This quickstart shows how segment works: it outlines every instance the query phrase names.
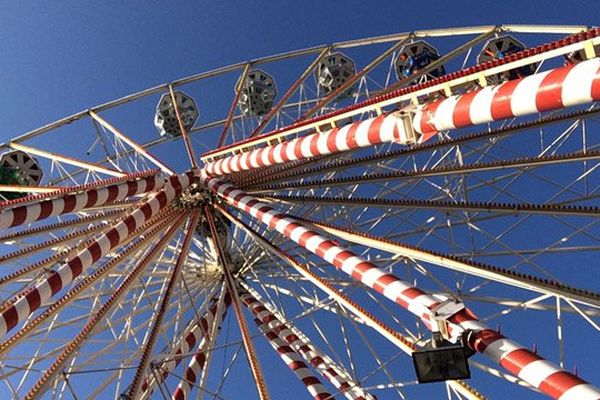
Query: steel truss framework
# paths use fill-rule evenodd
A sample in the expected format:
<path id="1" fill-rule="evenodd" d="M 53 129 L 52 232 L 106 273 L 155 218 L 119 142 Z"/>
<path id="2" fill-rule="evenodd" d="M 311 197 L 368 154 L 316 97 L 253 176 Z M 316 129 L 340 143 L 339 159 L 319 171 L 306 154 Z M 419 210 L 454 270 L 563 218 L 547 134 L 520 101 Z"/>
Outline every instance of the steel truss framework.
<path id="1" fill-rule="evenodd" d="M 600 190 L 597 102 L 600 98 L 600 30 L 576 26 L 530 26 L 502 25 L 412 32 L 318 46 L 241 63 L 183 78 L 86 110 L 14 138 L 0 147 L 37 156 L 46 176 L 41 186 L 0 185 L 0 193 L 25 192 L 28 196 L 0 202 L 0 369 L 2 398 L 256 398 L 371 399 L 420 398 L 481 399 L 500 392 L 528 398 L 599 399 L 593 353 L 600 349 L 600 287 L 595 264 L 600 246 L 598 194 Z M 473 380 L 417 385 L 409 356 L 429 343 L 433 322 L 432 309 L 449 298 L 467 305 L 446 320 L 451 339 L 469 333 L 467 344 L 476 354 L 469 359 Z M 155 137 L 139 119 L 159 96 L 182 88 L 196 99 L 204 119 L 187 132 L 176 107 L 182 138 Z M 236 107 L 247 73 L 257 66 L 273 75 L 282 94 L 262 117 L 242 114 Z M 333 52 L 343 52 L 356 63 L 357 73 L 326 96 L 320 90 L 313 72 L 322 59 Z M 394 62 L 402 46 L 425 39 L 439 50 L 441 57 L 409 77 L 396 78 Z M 476 65 L 477 54 L 488 40 L 510 33 L 530 47 L 508 57 Z M 499 84 L 490 78 L 534 63 L 536 73 Z M 225 103 L 202 88 L 230 85 Z M 56 144 L 55 135 L 77 135 L 77 145 Z M 443 64 L 448 74 L 438 78 L 427 74 Z"/>

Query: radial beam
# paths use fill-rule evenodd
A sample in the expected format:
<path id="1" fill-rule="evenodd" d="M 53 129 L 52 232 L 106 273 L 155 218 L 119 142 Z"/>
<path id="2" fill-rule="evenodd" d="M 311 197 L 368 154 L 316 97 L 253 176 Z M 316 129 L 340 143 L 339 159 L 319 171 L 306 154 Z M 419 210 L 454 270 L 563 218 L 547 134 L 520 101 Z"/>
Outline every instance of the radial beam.
<path id="1" fill-rule="evenodd" d="M 57 315 L 60 310 L 73 301 L 81 294 L 88 289 L 97 281 L 123 262 L 127 260 L 141 250 L 152 241 L 155 237 L 164 232 L 177 216 L 173 212 L 169 212 L 163 215 L 159 216 L 134 232 L 135 242 L 122 251 L 116 256 L 87 276 L 65 294 L 50 305 L 40 314 L 28 322 L 11 337 L 0 343 L 0 355 L 5 353 L 19 343 L 43 323 L 49 319 Z"/>
<path id="2" fill-rule="evenodd" d="M 30 202 L 12 207 L 0 207 L 0 229 L 4 229 L 27 224 L 51 217 L 75 212 L 109 203 L 123 200 L 129 197 L 145 193 L 162 187 L 167 183 L 165 179 L 155 175 L 144 178 L 127 180 L 121 183 L 104 186 L 93 185 L 91 189 L 81 191 L 63 192 L 51 199 L 47 199 L 48 196 L 41 195 L 30 199 L 24 198 Z"/>
<path id="3" fill-rule="evenodd" d="M 221 206 L 217 206 L 220 211 L 237 226 L 244 230 L 261 246 L 271 253 L 275 255 L 297 271 L 301 275 L 365 323 L 407 354 L 411 354 L 415 350 L 415 346 L 411 341 L 392 329 L 366 310 L 337 289 L 332 285 L 311 271 L 305 266 L 301 264 L 278 247 L 268 241 L 261 235 L 245 223 L 234 216 Z M 468 399 L 473 400 L 483 400 L 486 398 L 472 387 L 460 380 L 448 381 L 448 384 Z M 244 288 L 251 290 L 247 284 L 243 284 Z"/>
<path id="4" fill-rule="evenodd" d="M 182 378 L 172 395 L 172 400 L 185 400 L 189 398 L 189 394 L 198 377 L 205 371 L 205 368 L 208 364 L 208 355 L 214 345 L 217 333 L 220 326 L 226 315 L 228 308 L 231 303 L 231 297 L 228 291 L 223 289 L 222 296 L 214 305 L 210 310 L 202 324 L 204 328 L 196 350 L 193 354 Z M 204 387 L 201 382 L 198 396 L 201 396 Z"/>
<path id="5" fill-rule="evenodd" d="M 202 340 L 204 333 L 203 327 L 207 326 L 210 315 L 214 315 L 215 297 L 219 285 L 216 285 L 207 296 L 207 299 L 194 318 L 186 327 L 178 341 L 172 346 L 168 354 L 159 362 L 153 368 L 156 373 L 152 373 L 148 372 L 144 381 L 141 386 L 140 396 L 140 400 L 145 400 L 149 398 L 154 390 L 154 386 L 159 385 L 167 378 L 168 374 L 178 366 L 183 359 L 183 355 L 187 354 Z"/>
<path id="6" fill-rule="evenodd" d="M 266 171 L 262 174 L 258 172 L 246 177 L 245 181 L 250 183 L 243 186 L 247 188 L 254 188 L 267 183 L 276 183 L 288 180 L 327 172 L 344 170 L 354 167 L 373 164 L 379 162 L 396 159 L 428 151 L 450 147 L 479 140 L 489 140 L 493 138 L 498 138 L 518 133 L 536 132 L 535 128 L 570 120 L 594 116 L 600 113 L 600 109 L 588 109 L 565 114 L 557 114 L 551 115 L 531 121 L 508 125 L 472 134 L 443 138 L 435 142 L 428 142 L 408 148 L 404 148 L 391 151 L 348 159 L 337 159 L 325 164 L 302 169 L 296 168 L 290 172 L 272 177 Z M 305 164 L 310 160 L 304 160 Z"/>
<path id="7" fill-rule="evenodd" d="M 147 341 L 143 344 L 143 350 L 131 384 L 127 392 L 127 398 L 131 400 L 138 399 L 142 381 L 147 372 L 150 356 L 152 352 L 162 325 L 163 320 L 170 303 L 171 296 L 176 284 L 180 278 L 180 272 L 187 260 L 192 238 L 195 233 L 195 229 L 200 217 L 200 210 L 193 210 L 191 214 L 186 231 L 184 240 L 179 253 L 177 261 L 171 272 L 168 282 L 158 308 L 151 323 L 151 327 L 147 337 Z"/>
<path id="8" fill-rule="evenodd" d="M 47 151 L 35 148 L 18 143 L 11 142 L 9 145 L 12 149 L 21 151 L 57 162 L 72 165 L 77 167 L 115 177 L 123 177 L 128 174 L 112 169 L 96 164 L 87 162 L 70 157 Z"/>
<path id="9" fill-rule="evenodd" d="M 80 332 L 67 344 L 62 352 L 32 387 L 23 399 L 31 400 L 40 398 L 48 387 L 79 348 L 89 336 L 98 323 L 103 321 L 107 314 L 117 302 L 121 296 L 127 292 L 129 287 L 166 245 L 179 228 L 179 224 L 184 216 L 178 218 L 171 227 L 161 239 L 143 259 L 132 269 L 106 302 L 95 312 L 91 315 L 89 320 Z"/>
<path id="10" fill-rule="evenodd" d="M 202 158 L 205 161 L 214 161 L 216 157 L 222 157 L 240 151 L 311 129 L 315 129 L 319 126 L 357 115 L 379 110 L 385 107 L 396 106 L 409 101 L 413 102 L 420 97 L 426 97 L 430 94 L 441 91 L 452 92 L 452 88 L 463 88 L 475 83 L 480 82 L 483 78 L 554 57 L 559 57 L 581 49 L 587 46 L 600 44 L 600 29 L 591 29 L 584 34 L 574 35 L 570 37 L 522 51 L 500 60 L 495 60 L 440 77 L 422 84 L 409 86 L 390 93 L 374 97 L 346 108 L 267 133 L 255 138 L 245 140 L 204 154 Z M 527 114 L 535 113 L 541 109 L 525 111 L 519 109 L 519 113 Z M 590 102 L 589 96 L 583 96 L 579 101 Z M 556 103 L 553 109 L 562 108 L 562 104 Z M 557 94 L 550 92 L 546 93 L 552 98 Z M 532 94 L 526 90 L 523 94 L 527 96 Z M 585 87 L 580 87 L 578 91 L 585 91 Z M 545 102 L 543 109 L 551 103 Z M 514 80 L 508 87 L 514 87 Z M 417 122 L 419 126 L 420 118 L 416 118 Z M 559 88 L 560 82 L 555 82 Z M 584 81 L 590 77 L 583 77 Z"/>
<path id="11" fill-rule="evenodd" d="M 280 337 L 277 332 L 286 328 L 279 322 L 277 326 L 274 320 L 269 319 L 268 322 L 262 322 L 266 319 L 261 319 L 261 311 L 267 310 L 253 296 L 246 292 L 240 295 L 244 305 L 255 315 L 255 322 L 267 341 L 282 360 L 304 385 L 314 400 L 320 400 L 329 399 L 333 397 L 322 384 L 319 379 L 315 376 L 306 364 L 301 358 L 301 356 Z"/>
<path id="12" fill-rule="evenodd" d="M 260 400 L 269 400 L 270 398 L 260 365 L 253 346 L 252 341 L 240 304 L 240 299 L 237 288 L 228 264 L 221 244 L 218 239 L 219 236 L 214 222 L 212 214 L 208 206 L 205 206 L 204 211 L 205 218 L 210 228 L 211 234 L 217 249 L 218 257 L 224 273 L 224 277 L 228 291 L 231 295 L 232 299 L 232 303 L 242 337 L 244 347 Z"/>
<path id="13" fill-rule="evenodd" d="M 179 107 L 176 101 L 175 94 L 173 89 L 173 85 L 169 85 L 169 91 L 174 110 L 176 115 L 185 145 L 190 161 L 192 168 L 198 168 L 198 163 L 196 157 L 189 135 L 181 117 Z"/>
<path id="14" fill-rule="evenodd" d="M 426 327 L 432 329 L 432 308 L 441 303 L 440 299 L 393 275 L 385 272 L 373 263 L 365 260 L 334 242 L 303 226 L 299 221 L 294 219 L 223 181 L 202 175 L 201 180 L 211 191 L 233 206 L 280 233 L 334 266 L 338 269 L 388 298 L 421 319 Z M 469 333 L 468 347 L 483 354 L 501 365 L 511 373 L 527 382 L 549 396 L 557 399 L 563 396 L 589 396 L 600 396 L 600 390 L 572 374 L 558 367 L 514 341 L 507 338 L 484 324 L 468 309 L 464 308 L 448 318 L 445 322 L 452 337 L 456 338 L 464 333 Z"/>
<path id="15" fill-rule="evenodd" d="M 158 167 L 164 172 L 170 175 L 174 173 L 171 169 L 162 162 L 141 145 L 136 142 L 123 133 L 115 127 L 109 123 L 93 111 L 89 111 L 90 118 L 92 118 L 118 138 L 129 145 L 131 147 L 137 152 L 146 158 Z"/>
<path id="16" fill-rule="evenodd" d="M 342 177 L 338 177 L 299 181 L 288 183 L 271 185 L 253 186 L 249 193 L 259 193 L 295 189 L 318 188 L 380 182 L 389 182 L 394 180 L 417 179 L 440 176 L 491 171 L 520 168 L 535 168 L 543 166 L 574 162 L 582 162 L 600 159 L 600 150 L 594 150 L 563 154 L 558 154 L 536 157 L 527 157 L 511 160 L 465 164 L 458 166 L 441 166 L 419 170 L 409 171 L 398 170 L 386 173 L 380 173 Z"/>
<path id="17" fill-rule="evenodd" d="M 413 35 L 407 35 L 394 44 L 364 67 L 363 69 L 352 76 L 341 85 L 324 98 L 322 99 L 314 106 L 302 115 L 300 119 L 293 123 L 297 123 L 314 115 L 318 111 L 337 98 L 342 93 L 349 88 L 356 82 L 377 66 L 393 53 L 408 42 Z"/>
<path id="18" fill-rule="evenodd" d="M 362 206 L 390 208 L 422 209 L 446 212 L 450 211 L 459 212 L 487 212 L 513 215 L 524 214 L 562 215 L 569 216 L 577 216 L 596 217 L 600 216 L 600 207 L 586 206 L 573 206 L 557 204 L 505 203 L 494 202 L 490 203 L 480 202 L 461 202 L 430 200 L 377 199 L 356 197 L 346 198 L 327 196 L 300 196 L 271 194 L 266 196 L 256 196 L 272 201 L 279 201 L 288 203 L 337 205 Z"/>
<path id="19" fill-rule="evenodd" d="M 246 85 L 246 80 L 251 67 L 251 63 L 247 63 L 244 68 L 234 92 L 234 96 L 227 116 L 221 133 L 218 142 L 217 147 L 221 147 L 225 141 L 228 132 L 234 116 L 235 110 L 237 106 L 242 91 Z"/>
<path id="20" fill-rule="evenodd" d="M 343 240 L 405 257 L 430 263 L 434 265 L 516 287 L 537 292 L 543 294 L 550 294 L 594 307 L 600 307 L 600 294 L 581 289 L 571 287 L 562 282 L 538 278 L 529 274 L 525 274 L 515 271 L 436 252 L 427 250 L 414 246 L 396 242 L 385 238 L 354 230 L 305 218 L 295 218 L 316 227 Z"/>
<path id="21" fill-rule="evenodd" d="M 52 193 L 58 191 L 64 188 L 57 186 L 28 186 L 12 185 L 8 185 L 0 184 L 0 192 L 4 192 L 27 193 Z"/>
<path id="22" fill-rule="evenodd" d="M 23 321 L 37 309 L 54 295 L 69 284 L 92 265 L 133 234 L 135 230 L 162 210 L 168 206 L 175 196 L 190 185 L 194 175 L 190 172 L 185 174 L 171 176 L 164 188 L 108 231 L 100 236 L 92 243 L 74 257 L 62 264 L 53 272 L 34 286 L 21 291 L 19 299 L 0 313 L 0 337 Z"/>
<path id="23" fill-rule="evenodd" d="M 125 212 L 124 210 L 120 209 L 116 210 L 87 215 L 64 221 L 39 226 L 5 234 L 0 236 L 0 243 L 5 243 L 10 242 L 16 239 L 22 239 L 29 236 L 38 235 L 57 230 L 66 229 L 85 224 L 102 220 L 106 220 L 114 218 Z"/>
<path id="24" fill-rule="evenodd" d="M 331 46 L 326 46 L 290 87 L 278 102 L 269 112 L 266 116 L 264 116 L 259 124 L 254 131 L 250 134 L 249 139 L 261 133 L 272 119 L 286 103 L 287 101 L 310 74 L 326 54 L 330 52 L 332 48 Z"/>

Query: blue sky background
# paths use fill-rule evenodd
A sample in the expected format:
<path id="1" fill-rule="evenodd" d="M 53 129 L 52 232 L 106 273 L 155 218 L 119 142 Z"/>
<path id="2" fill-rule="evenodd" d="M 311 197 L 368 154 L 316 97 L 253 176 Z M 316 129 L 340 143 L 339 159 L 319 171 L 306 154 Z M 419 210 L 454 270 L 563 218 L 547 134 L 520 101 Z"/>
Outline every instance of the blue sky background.
<path id="1" fill-rule="evenodd" d="M 547 2 L 522 1 L 393 1 L 383 2 L 350 0 L 342 1 L 257 1 L 253 2 L 201 1 L 109 1 L 101 2 L 79 1 L 44 2 L 0 1 L 0 142 L 67 115 L 152 86 L 198 72 L 241 61 L 310 46 L 351 39 L 421 29 L 507 23 L 599 25 L 600 2 L 591 1 Z M 231 95 L 229 87 L 223 98 L 228 103 Z M 487 393 L 493 398 L 503 398 L 500 393 Z M 587 371 L 587 377 L 593 377 L 594 371 Z"/>

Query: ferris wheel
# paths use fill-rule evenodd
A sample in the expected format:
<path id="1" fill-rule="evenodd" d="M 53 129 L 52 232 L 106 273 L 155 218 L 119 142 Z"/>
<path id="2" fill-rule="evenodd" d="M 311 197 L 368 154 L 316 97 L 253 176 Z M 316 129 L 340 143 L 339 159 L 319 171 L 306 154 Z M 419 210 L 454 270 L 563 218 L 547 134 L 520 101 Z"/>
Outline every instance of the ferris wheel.
<path id="1" fill-rule="evenodd" d="M 600 399 L 597 361 L 600 347 L 600 274 L 596 265 L 600 248 L 600 140 L 597 135 L 600 91 L 600 29 L 578 26 L 501 25 L 417 31 L 318 46 L 234 64 L 173 81 L 85 110 L 4 142 L 0 151 L 0 373 L 2 398 L 247 399 L 461 399 L 510 398 Z"/>

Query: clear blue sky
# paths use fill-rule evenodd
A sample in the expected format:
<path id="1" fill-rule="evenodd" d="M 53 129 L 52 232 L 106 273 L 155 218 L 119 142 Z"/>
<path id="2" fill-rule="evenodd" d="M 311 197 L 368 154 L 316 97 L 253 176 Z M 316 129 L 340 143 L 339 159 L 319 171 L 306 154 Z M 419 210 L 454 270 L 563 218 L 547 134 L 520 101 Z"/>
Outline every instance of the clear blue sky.
<path id="1" fill-rule="evenodd" d="M 419 29 L 506 23 L 571 24 L 598 25 L 600 12 L 600 2 L 594 1 L 469 1 L 286 1 L 102 1 L 20 1 L 0 0 L 0 143 L 14 136 L 67 115 L 139 90 L 191 74 L 224 65 L 309 46 L 351 39 Z M 588 371 L 588 376 L 593 378 L 594 372 Z"/>

